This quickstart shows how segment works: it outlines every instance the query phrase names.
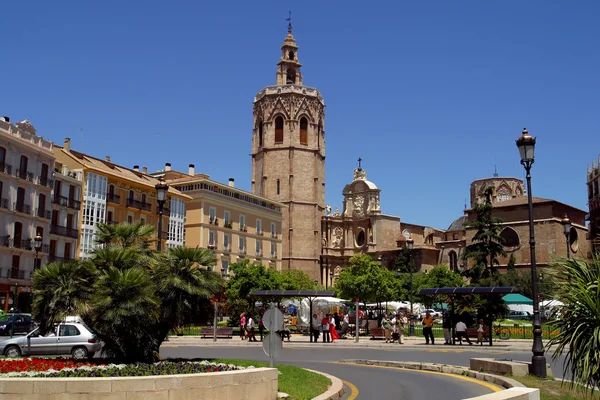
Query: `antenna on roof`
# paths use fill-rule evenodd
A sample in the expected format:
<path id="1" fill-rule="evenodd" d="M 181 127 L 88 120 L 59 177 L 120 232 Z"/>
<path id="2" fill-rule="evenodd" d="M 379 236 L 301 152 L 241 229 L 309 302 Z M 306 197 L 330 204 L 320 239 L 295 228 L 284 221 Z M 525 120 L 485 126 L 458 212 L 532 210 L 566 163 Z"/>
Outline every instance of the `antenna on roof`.
<path id="1" fill-rule="evenodd" d="M 495 167 L 494 174 L 493 176 L 497 178 L 499 175 L 497 171 L 496 164 Z"/>
<path id="2" fill-rule="evenodd" d="M 467 208 L 467 200 L 465 197 L 464 206 L 464 210 L 468 209 Z"/>

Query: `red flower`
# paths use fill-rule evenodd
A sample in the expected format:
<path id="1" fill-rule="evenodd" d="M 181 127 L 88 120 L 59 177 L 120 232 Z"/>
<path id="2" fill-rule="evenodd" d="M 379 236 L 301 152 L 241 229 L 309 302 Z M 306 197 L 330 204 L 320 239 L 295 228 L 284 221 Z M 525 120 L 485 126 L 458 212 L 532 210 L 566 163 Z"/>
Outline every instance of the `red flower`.
<path id="1" fill-rule="evenodd" d="M 71 359 L 57 358 L 24 358 L 22 359 L 6 359 L 0 360 L 0 373 L 38 371 L 46 371 L 51 369 L 56 370 L 61 370 L 65 368 L 78 368 L 84 366 L 92 366 L 96 365 L 88 362 Z"/>

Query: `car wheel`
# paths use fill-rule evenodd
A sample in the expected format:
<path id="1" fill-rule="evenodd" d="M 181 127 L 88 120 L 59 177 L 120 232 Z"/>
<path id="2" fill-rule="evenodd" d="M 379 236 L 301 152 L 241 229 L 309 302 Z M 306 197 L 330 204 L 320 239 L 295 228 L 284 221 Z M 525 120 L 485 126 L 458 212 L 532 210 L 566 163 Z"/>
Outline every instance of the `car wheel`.
<path id="1" fill-rule="evenodd" d="M 86 348 L 82 347 L 75 347 L 77 348 L 73 348 L 71 353 L 74 358 L 85 358 L 88 356 L 88 352 Z"/>
<path id="2" fill-rule="evenodd" d="M 21 352 L 20 347 L 12 345 L 14 346 L 9 346 L 5 351 L 5 355 L 10 358 L 19 357 L 21 356 Z"/>

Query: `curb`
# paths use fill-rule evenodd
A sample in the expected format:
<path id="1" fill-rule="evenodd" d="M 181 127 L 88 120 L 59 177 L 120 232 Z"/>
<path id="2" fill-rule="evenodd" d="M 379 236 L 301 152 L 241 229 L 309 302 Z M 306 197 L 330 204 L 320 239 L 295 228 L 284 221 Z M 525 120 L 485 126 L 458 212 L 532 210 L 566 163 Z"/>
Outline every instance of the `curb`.
<path id="1" fill-rule="evenodd" d="M 343 383 L 340 379 L 336 377 L 316 370 L 306 369 L 308 371 L 316 373 L 326 377 L 331 380 L 332 384 L 326 392 L 312 399 L 313 400 L 336 400 L 342 397 L 345 392 L 344 388 Z"/>
<path id="2" fill-rule="evenodd" d="M 525 387 L 523 384 L 513 379 L 498 375 L 473 371 L 466 367 L 456 366 L 442 364 L 419 362 L 387 361 L 367 360 L 353 360 L 341 360 L 340 363 L 363 365 L 369 365 L 393 367 L 399 368 L 437 372 L 466 376 L 497 385 L 507 389 L 514 387 Z"/>

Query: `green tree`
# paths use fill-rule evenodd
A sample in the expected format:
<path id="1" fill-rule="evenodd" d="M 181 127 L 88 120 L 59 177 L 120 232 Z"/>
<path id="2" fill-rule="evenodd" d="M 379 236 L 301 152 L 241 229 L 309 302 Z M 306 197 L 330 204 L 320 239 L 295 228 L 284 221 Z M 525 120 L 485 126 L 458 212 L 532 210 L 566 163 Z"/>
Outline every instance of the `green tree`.
<path id="1" fill-rule="evenodd" d="M 335 287 L 340 298 L 351 299 L 359 298 L 364 303 L 375 301 L 382 300 L 382 296 L 379 292 L 383 289 L 385 290 L 392 285 L 391 281 L 393 274 L 389 271 L 381 266 L 368 255 L 364 254 L 359 254 L 350 258 L 348 266 L 343 269 L 335 283 Z M 383 292 L 386 296 L 390 294 Z"/>
<path id="2" fill-rule="evenodd" d="M 281 290 L 316 290 L 317 285 L 305 272 L 297 270 L 292 270 L 281 272 L 278 276 L 279 282 L 279 286 Z"/>
<path id="3" fill-rule="evenodd" d="M 600 288 L 599 284 L 600 274 L 600 261 L 599 254 L 595 254 L 590 261 L 581 259 L 559 259 L 551 264 L 556 268 L 555 278 L 558 284 L 557 298 L 566 305 L 560 318 L 549 323 L 550 329 L 560 332 L 547 343 L 548 348 L 556 346 L 552 357 L 556 359 L 565 353 L 564 374 L 570 376 L 571 382 L 582 384 L 588 389 L 592 390 L 600 385 Z"/>
<path id="4" fill-rule="evenodd" d="M 476 215 L 476 221 L 464 223 L 467 228 L 475 229 L 476 231 L 471 243 L 465 249 L 463 253 L 463 259 L 468 260 L 472 260 L 475 264 L 469 269 L 465 270 L 463 274 L 470 279 L 472 283 L 477 283 L 482 279 L 498 273 L 494 265 L 498 256 L 505 256 L 506 252 L 502 245 L 504 239 L 500 236 L 502 219 L 497 217 L 493 217 L 492 198 L 494 187 L 490 186 L 485 189 L 481 197 L 483 201 L 477 204 L 473 208 Z"/>
<path id="5" fill-rule="evenodd" d="M 515 266 L 516 262 L 514 255 L 514 253 L 511 253 L 507 264 L 507 268 L 508 272 L 513 271 L 515 270 Z"/>
<path id="6" fill-rule="evenodd" d="M 464 286 L 464 281 L 460 274 L 450 270 L 447 265 L 439 265 L 426 273 L 420 273 L 416 275 L 413 282 L 414 294 L 418 293 L 421 289 L 428 288 L 455 287 L 460 287 Z M 421 295 L 416 297 L 427 306 L 430 307 L 435 303 L 445 302 L 449 299 L 445 296 Z"/>

